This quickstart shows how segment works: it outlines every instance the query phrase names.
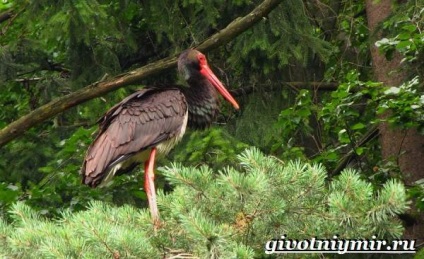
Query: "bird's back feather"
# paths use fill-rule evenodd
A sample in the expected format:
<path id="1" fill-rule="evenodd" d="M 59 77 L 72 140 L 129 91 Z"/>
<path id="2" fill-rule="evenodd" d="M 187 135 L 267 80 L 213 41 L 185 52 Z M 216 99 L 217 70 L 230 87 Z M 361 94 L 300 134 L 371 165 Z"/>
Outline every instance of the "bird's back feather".
<path id="1" fill-rule="evenodd" d="M 129 96 L 109 110 L 100 121 L 98 134 L 96 138 L 89 148 L 84 161 L 82 169 L 83 179 L 84 183 L 94 187 L 100 184 L 113 167 L 127 160 L 141 152 L 157 145 L 162 142 L 173 143 L 172 139 L 181 138 L 187 122 L 187 103 L 183 94 L 179 89 L 167 89 L 151 88 L 141 90 Z M 134 161 L 140 163 L 145 161 Z M 131 163 L 129 166 L 134 167 Z"/>

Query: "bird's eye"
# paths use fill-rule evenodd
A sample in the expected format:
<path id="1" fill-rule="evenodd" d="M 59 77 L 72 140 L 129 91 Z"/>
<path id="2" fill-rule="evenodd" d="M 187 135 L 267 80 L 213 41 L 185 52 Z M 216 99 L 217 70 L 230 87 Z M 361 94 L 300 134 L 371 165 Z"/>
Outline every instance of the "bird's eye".
<path id="1" fill-rule="evenodd" d="M 202 64 L 206 63 L 206 59 L 204 55 L 199 55 L 198 59 L 200 64 L 202 65 Z"/>

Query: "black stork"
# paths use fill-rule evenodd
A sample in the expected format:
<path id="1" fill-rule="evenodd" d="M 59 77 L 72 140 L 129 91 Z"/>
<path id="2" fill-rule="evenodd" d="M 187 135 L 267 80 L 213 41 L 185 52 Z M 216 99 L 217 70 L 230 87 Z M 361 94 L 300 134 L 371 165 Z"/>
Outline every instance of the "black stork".
<path id="1" fill-rule="evenodd" d="M 162 88 L 146 88 L 138 91 L 127 97 L 113 107 L 100 119 L 98 135 L 88 149 L 82 168 L 83 183 L 92 187 L 106 185 L 114 176 L 128 172 L 139 164 L 144 163 L 145 169 L 145 188 L 152 217 L 155 228 L 159 223 L 159 213 L 157 208 L 154 181 L 154 162 L 156 155 L 165 155 L 180 141 L 186 130 L 187 125 L 195 129 L 203 129 L 209 126 L 218 113 L 218 92 L 238 110 L 239 105 L 208 66 L 205 55 L 193 48 L 182 52 L 178 59 L 178 69 L 187 82 L 189 87 L 170 86 Z"/>

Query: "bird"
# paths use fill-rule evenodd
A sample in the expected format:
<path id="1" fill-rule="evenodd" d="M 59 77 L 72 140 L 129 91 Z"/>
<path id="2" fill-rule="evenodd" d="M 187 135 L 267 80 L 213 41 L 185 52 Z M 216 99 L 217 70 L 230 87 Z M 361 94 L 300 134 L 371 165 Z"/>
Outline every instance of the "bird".
<path id="1" fill-rule="evenodd" d="M 154 183 L 154 165 L 156 157 L 166 155 L 182 138 L 187 128 L 196 129 L 204 129 L 210 126 L 219 112 L 219 102 L 218 93 L 238 111 L 239 106 L 237 102 L 210 68 L 205 55 L 196 49 L 189 49 L 182 52 L 178 58 L 178 70 L 187 83 L 188 87 L 177 85 L 168 85 L 164 87 L 146 87 L 133 93 L 108 110 L 102 118 L 98 121 L 99 127 L 96 137 L 87 150 L 81 170 L 82 182 L 90 187 L 107 186 L 115 175 L 120 175 L 131 171 L 139 165 L 144 163 L 144 174 L 145 182 L 144 187 L 148 200 L 151 215 L 155 228 L 160 225 L 159 214 L 156 201 L 156 193 Z"/>

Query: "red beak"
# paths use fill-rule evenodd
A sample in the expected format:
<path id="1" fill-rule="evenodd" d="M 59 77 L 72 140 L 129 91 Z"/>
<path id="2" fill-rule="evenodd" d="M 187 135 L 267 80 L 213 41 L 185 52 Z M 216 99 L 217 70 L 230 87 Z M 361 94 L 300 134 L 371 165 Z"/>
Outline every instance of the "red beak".
<path id="1" fill-rule="evenodd" d="M 215 75 L 206 63 L 202 64 L 201 63 L 201 68 L 200 73 L 206 77 L 211 83 L 220 93 L 226 100 L 232 104 L 234 108 L 238 110 L 239 109 L 239 105 L 220 81 Z"/>

